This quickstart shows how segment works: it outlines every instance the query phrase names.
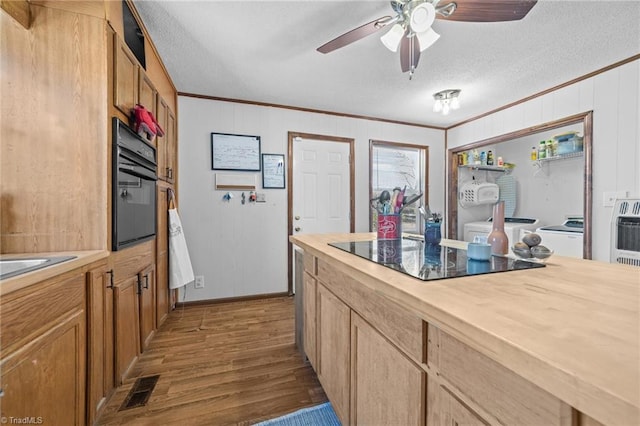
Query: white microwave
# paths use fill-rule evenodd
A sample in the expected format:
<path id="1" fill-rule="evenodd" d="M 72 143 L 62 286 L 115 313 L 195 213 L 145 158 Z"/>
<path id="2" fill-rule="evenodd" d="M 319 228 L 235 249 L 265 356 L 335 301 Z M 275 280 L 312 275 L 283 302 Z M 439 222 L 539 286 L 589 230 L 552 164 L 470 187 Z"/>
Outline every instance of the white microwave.
<path id="1" fill-rule="evenodd" d="M 640 199 L 618 199 L 615 203 L 611 223 L 611 262 L 615 263 L 626 264 L 640 267 Z"/>

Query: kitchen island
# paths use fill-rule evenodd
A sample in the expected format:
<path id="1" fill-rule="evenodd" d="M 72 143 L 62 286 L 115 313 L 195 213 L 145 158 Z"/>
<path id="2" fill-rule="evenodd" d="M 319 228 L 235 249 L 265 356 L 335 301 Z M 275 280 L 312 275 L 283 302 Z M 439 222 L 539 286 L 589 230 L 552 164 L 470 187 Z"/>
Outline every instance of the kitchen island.
<path id="1" fill-rule="evenodd" d="M 333 247 L 328 243 L 371 240 L 375 234 L 348 234 L 296 235 L 290 241 L 304 250 L 304 343 L 305 351 L 343 424 L 498 424 L 569 424 L 640 425 L 640 270 L 635 267 L 555 256 L 546 263 L 546 267 L 431 281 L 423 281 Z"/>

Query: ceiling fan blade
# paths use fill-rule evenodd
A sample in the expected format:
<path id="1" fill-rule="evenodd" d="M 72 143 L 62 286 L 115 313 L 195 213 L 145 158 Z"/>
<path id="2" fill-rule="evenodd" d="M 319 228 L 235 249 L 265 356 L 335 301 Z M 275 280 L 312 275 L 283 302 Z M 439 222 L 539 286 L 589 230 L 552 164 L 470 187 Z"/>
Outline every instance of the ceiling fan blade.
<path id="1" fill-rule="evenodd" d="M 325 54 L 345 46 L 376 32 L 381 29 L 393 19 L 389 16 L 384 16 L 369 23 L 365 24 L 346 33 L 341 35 L 318 48 L 317 51 Z"/>
<path id="2" fill-rule="evenodd" d="M 438 13 L 437 18 L 453 21 L 480 22 L 490 22 L 513 21 L 523 19 L 535 5 L 538 0 L 454 0 L 457 6 L 452 14 L 446 18 Z M 446 5 L 446 2 L 442 1 L 442 6 Z"/>
<path id="3" fill-rule="evenodd" d="M 400 54 L 401 68 L 403 73 L 413 71 L 417 68 L 420 57 L 419 43 L 415 40 L 415 36 L 413 37 L 406 37 L 408 30 L 403 37 L 401 42 L 400 49 Z"/>

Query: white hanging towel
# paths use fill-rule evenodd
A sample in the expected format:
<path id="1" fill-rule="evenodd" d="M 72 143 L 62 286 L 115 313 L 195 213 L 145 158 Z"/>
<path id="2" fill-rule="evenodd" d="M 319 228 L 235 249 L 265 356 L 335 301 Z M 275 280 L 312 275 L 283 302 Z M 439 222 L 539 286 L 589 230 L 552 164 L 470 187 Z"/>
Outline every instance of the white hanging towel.
<path id="1" fill-rule="evenodd" d="M 181 223 L 173 198 L 172 191 L 170 197 L 170 207 L 168 211 L 169 217 L 169 285 L 170 289 L 175 289 L 183 286 L 195 280 L 194 274 L 187 247 L 183 229 Z"/>

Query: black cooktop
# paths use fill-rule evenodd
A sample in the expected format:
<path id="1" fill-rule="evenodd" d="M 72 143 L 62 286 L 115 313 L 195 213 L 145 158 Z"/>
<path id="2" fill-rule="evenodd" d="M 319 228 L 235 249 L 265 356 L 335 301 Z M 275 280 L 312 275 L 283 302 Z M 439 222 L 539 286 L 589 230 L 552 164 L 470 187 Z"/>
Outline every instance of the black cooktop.
<path id="1" fill-rule="evenodd" d="M 465 250 L 429 244 L 420 241 L 409 239 L 399 240 L 378 240 L 351 242 L 331 243 L 329 245 L 406 274 L 425 281 L 511 271 L 544 267 L 544 264 L 501 256 L 493 256 L 487 261 L 480 261 L 468 259 Z"/>

